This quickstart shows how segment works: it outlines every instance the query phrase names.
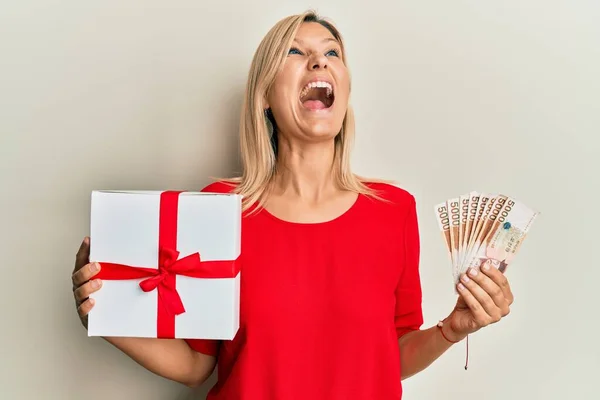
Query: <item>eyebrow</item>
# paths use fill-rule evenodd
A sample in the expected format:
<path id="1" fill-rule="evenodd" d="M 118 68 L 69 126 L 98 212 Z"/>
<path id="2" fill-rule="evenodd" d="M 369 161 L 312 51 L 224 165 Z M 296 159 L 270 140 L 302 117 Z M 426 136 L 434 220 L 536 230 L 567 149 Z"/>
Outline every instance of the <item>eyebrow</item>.
<path id="1" fill-rule="evenodd" d="M 322 43 L 329 42 L 334 42 L 338 44 L 339 44 L 338 40 L 337 40 L 334 38 L 326 38 L 322 40 Z M 293 40 L 303 45 L 304 45 L 304 42 L 300 39 L 298 39 L 294 38 Z"/>

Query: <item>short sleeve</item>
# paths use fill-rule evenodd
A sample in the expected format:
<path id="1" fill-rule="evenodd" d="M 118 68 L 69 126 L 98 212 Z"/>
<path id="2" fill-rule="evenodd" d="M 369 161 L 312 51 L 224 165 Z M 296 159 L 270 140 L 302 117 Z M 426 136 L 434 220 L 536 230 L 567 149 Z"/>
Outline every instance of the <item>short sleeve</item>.
<path id="1" fill-rule="evenodd" d="M 185 339 L 186 343 L 194 350 L 201 353 L 217 357 L 219 351 L 220 341 L 216 340 L 198 339 Z M 232 192 L 233 186 L 223 182 L 219 181 L 207 185 L 200 191 L 204 192 L 223 193 L 227 193 Z"/>
<path id="2" fill-rule="evenodd" d="M 422 304 L 422 293 L 419 270 L 420 254 L 420 243 L 417 212 L 414 197 L 410 196 L 402 233 L 403 239 L 403 255 L 401 259 L 403 263 L 398 283 L 396 289 L 395 325 L 398 338 L 409 332 L 420 329 L 423 323 Z"/>
<path id="3" fill-rule="evenodd" d="M 220 343 L 218 340 L 193 339 L 192 339 L 185 339 L 185 342 L 194 350 L 201 353 L 212 356 L 217 357 Z"/>

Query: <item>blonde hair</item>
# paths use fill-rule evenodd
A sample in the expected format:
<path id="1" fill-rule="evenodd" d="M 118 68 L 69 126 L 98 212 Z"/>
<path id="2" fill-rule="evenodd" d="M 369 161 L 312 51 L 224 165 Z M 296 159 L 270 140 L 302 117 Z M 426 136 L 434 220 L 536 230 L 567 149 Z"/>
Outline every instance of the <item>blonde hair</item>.
<path id="1" fill-rule="evenodd" d="M 268 127 L 271 123 L 265 109 L 267 95 L 278 73 L 282 68 L 293 40 L 301 24 L 305 22 L 316 22 L 326 27 L 340 44 L 342 61 L 347 64 L 343 39 L 340 33 L 332 23 L 321 17 L 313 9 L 300 14 L 286 17 L 275 24 L 261 41 L 254 55 L 249 72 L 244 99 L 242 106 L 239 131 L 242 167 L 243 171 L 240 177 L 222 180 L 236 186 L 233 192 L 244 195 L 244 211 L 253 205 L 262 203 L 268 194 L 269 187 L 276 170 L 277 159 L 276 148 L 276 131 Z M 377 197 L 373 190 L 365 185 L 366 180 L 353 173 L 350 166 L 350 153 L 354 138 L 355 122 L 352 108 L 349 104 L 341 129 L 335 139 L 334 172 L 335 182 L 341 189 Z"/>

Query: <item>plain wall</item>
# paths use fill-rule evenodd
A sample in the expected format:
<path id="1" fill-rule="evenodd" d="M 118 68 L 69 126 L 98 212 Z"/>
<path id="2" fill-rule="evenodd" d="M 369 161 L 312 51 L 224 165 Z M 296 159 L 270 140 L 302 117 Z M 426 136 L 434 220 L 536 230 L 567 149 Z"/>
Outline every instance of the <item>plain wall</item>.
<path id="1" fill-rule="evenodd" d="M 80 240 L 88 234 L 90 192 L 94 189 L 199 189 L 214 177 L 239 173 L 237 127 L 242 94 L 252 55 L 264 33 L 280 18 L 313 7 L 336 22 L 346 39 L 353 82 L 352 103 L 356 111 L 357 137 L 352 165 L 359 174 L 394 180 L 417 197 L 421 232 L 425 328 L 449 314 L 455 302 L 448 259 L 432 210 L 435 203 L 471 190 L 503 192 L 542 212 L 508 274 L 516 297 L 510 316 L 470 337 L 470 370 L 464 371 L 465 343 L 457 344 L 427 370 L 404 382 L 405 399 L 593 399 L 600 366 L 598 307 L 598 197 L 600 110 L 600 4 L 596 1 L 509 0 L 500 2 L 474 1 L 326 1 L 307 3 L 260 0 L 198 1 L 113 0 L 98 2 L 22 0 L 3 3 L 0 9 L 0 141 L 1 284 L 0 399 L 203 399 L 208 385 L 195 393 L 147 372 L 103 340 L 87 337 L 76 315 L 69 279 Z"/>

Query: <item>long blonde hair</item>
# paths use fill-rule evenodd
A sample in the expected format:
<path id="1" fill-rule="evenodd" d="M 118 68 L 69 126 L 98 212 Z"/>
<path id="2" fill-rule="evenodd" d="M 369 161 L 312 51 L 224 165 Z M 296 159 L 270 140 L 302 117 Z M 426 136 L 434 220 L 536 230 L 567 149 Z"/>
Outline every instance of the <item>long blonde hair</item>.
<path id="1" fill-rule="evenodd" d="M 333 23 L 321 17 L 312 9 L 301 14 L 286 17 L 275 24 L 261 41 L 254 55 L 249 72 L 240 120 L 240 147 L 243 172 L 240 177 L 224 180 L 236 186 L 233 192 L 242 194 L 244 198 L 244 210 L 263 202 L 268 193 L 269 186 L 276 171 L 277 158 L 276 149 L 276 133 L 271 120 L 265 109 L 267 94 L 277 75 L 283 66 L 292 43 L 301 24 L 305 22 L 316 22 L 326 27 L 340 44 L 342 61 L 347 65 L 343 38 Z M 349 104 L 341 129 L 335 138 L 334 177 L 336 183 L 341 189 L 377 197 L 373 191 L 365 185 L 366 180 L 353 173 L 350 166 L 350 154 L 355 132 L 355 124 L 352 108 Z"/>

